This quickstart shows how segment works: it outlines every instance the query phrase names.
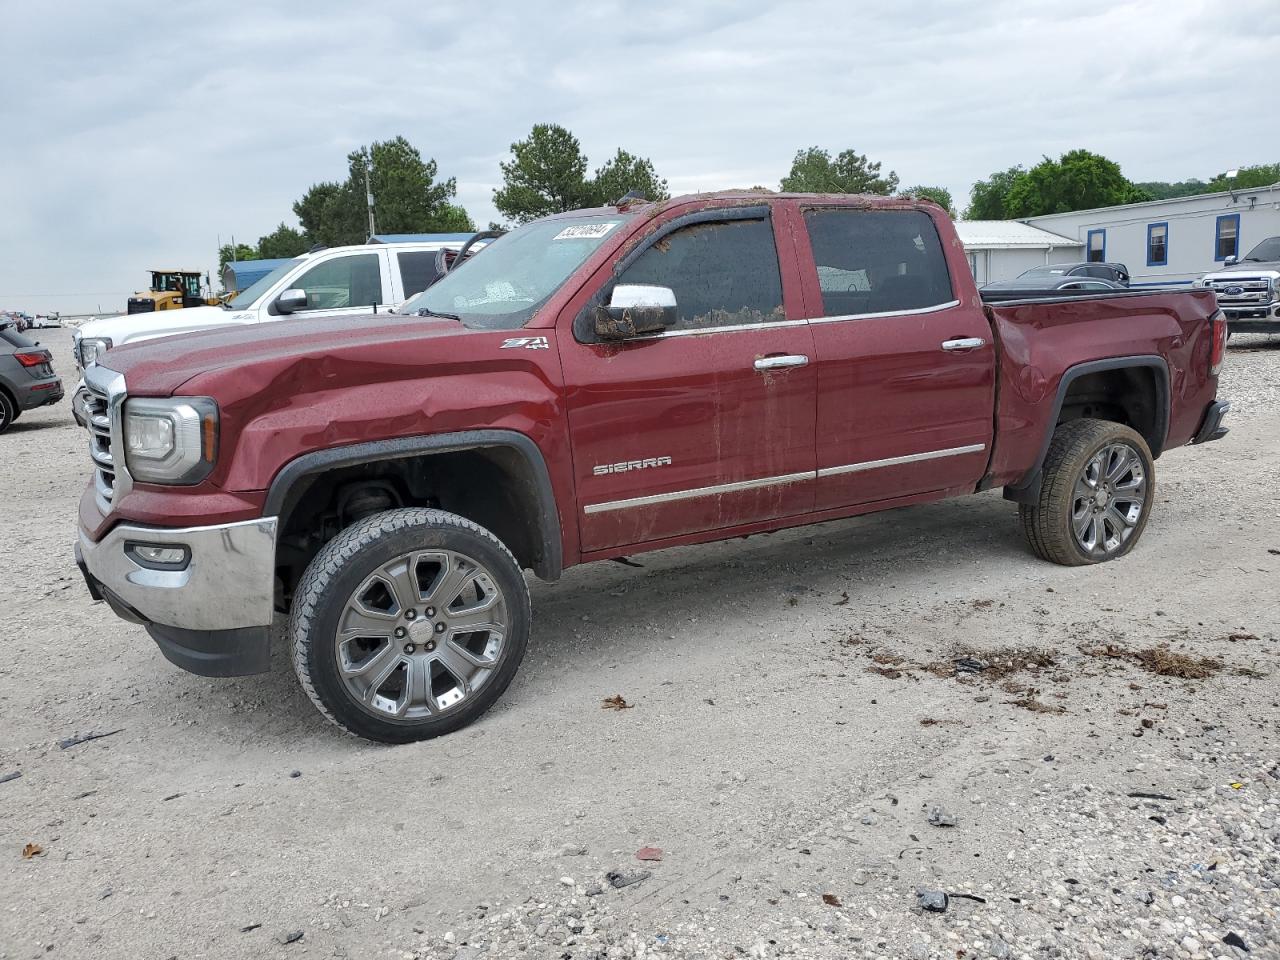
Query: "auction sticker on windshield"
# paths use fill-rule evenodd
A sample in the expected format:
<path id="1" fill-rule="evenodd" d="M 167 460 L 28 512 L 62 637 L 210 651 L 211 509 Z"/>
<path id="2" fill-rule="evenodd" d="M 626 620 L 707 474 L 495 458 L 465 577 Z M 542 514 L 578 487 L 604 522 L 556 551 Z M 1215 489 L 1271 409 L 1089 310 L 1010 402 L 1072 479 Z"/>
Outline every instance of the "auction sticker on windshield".
<path id="1" fill-rule="evenodd" d="M 619 222 L 607 222 L 603 223 L 584 224 L 571 226 L 565 228 L 552 238 L 553 240 L 574 239 L 598 239 L 604 237 Z"/>

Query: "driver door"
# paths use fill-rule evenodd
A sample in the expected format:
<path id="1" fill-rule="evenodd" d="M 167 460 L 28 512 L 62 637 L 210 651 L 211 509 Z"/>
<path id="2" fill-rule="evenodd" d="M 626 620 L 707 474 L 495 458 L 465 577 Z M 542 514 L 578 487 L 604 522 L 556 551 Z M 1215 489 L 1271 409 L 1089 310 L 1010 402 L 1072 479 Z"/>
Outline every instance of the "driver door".
<path id="1" fill-rule="evenodd" d="M 815 449 L 815 384 L 812 337 L 803 313 L 789 236 L 778 243 L 767 206 L 745 211 L 708 211 L 658 227 L 645 249 L 614 277 L 605 276 L 605 300 L 614 283 L 668 287 L 674 292 L 679 320 L 661 334 L 622 341 L 601 342 L 589 324 L 578 322 L 576 336 L 560 336 L 583 552 L 619 552 L 622 547 L 801 514 L 813 509 Z"/>

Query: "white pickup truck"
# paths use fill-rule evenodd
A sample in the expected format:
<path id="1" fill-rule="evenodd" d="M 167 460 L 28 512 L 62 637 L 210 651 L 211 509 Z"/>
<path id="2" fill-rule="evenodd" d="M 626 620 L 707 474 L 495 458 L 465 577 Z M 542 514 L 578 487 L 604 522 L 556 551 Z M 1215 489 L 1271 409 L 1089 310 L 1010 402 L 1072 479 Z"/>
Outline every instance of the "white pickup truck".
<path id="1" fill-rule="evenodd" d="M 206 306 L 101 318 L 87 322 L 74 334 L 74 353 L 79 374 L 109 348 L 122 344 L 236 325 L 251 325 L 322 310 L 326 316 L 369 313 L 373 309 L 396 305 L 431 285 L 465 247 L 471 252 L 493 234 L 461 235 L 444 233 L 439 239 L 323 248 L 292 259 L 251 285 L 223 306 Z M 82 404 L 84 388 L 82 379 L 72 404 L 73 415 L 83 424 Z"/>
<path id="2" fill-rule="evenodd" d="M 1202 277 L 1195 285 L 1213 288 L 1217 295 L 1217 304 L 1227 318 L 1231 333 L 1280 333 L 1280 235 L 1260 241 L 1242 260 L 1232 255 L 1225 258 L 1223 267 Z"/>

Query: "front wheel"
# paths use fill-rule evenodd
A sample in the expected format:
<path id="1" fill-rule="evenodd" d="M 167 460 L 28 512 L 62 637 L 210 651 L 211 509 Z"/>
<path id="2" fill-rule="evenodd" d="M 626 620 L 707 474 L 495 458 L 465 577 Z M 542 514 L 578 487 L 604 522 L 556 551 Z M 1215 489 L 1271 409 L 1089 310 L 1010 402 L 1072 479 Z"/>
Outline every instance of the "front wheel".
<path id="1" fill-rule="evenodd" d="M 438 510 L 412 508 L 386 511 L 357 522 L 324 547 L 309 565 L 297 588 L 289 629 L 295 670 L 306 692 L 324 716 L 354 735 L 389 743 L 401 743 L 445 735 L 474 721 L 500 697 L 516 672 L 527 644 L 531 617 L 528 588 L 518 562 L 492 533 L 464 518 Z"/>
<path id="2" fill-rule="evenodd" d="M 1145 528 L 1154 498 L 1154 466 L 1150 451 L 1142 435 L 1120 423 L 1082 418 L 1058 426 L 1047 454 L 1037 503 L 1019 505 L 1019 524 L 1032 549 L 1043 559 L 1069 566 L 1092 564 L 1114 559 L 1132 550 Z"/>

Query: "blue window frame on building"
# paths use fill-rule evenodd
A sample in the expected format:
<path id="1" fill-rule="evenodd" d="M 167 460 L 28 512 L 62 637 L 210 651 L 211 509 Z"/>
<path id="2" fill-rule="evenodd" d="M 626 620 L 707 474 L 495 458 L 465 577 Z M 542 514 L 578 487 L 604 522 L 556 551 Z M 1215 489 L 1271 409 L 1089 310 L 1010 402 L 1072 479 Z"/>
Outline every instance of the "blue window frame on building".
<path id="1" fill-rule="evenodd" d="M 1223 262 L 1228 256 L 1239 256 L 1240 214 L 1219 215 L 1216 219 L 1214 261 Z"/>
<path id="2" fill-rule="evenodd" d="M 1106 262 L 1106 229 L 1101 229 L 1089 230 L 1087 234 L 1086 256 L 1087 262 Z"/>
<path id="3" fill-rule="evenodd" d="M 1168 264 L 1168 237 L 1169 227 L 1167 222 L 1148 223 L 1147 232 L 1147 266 L 1164 266 Z"/>

